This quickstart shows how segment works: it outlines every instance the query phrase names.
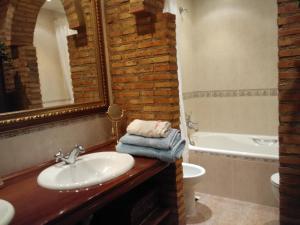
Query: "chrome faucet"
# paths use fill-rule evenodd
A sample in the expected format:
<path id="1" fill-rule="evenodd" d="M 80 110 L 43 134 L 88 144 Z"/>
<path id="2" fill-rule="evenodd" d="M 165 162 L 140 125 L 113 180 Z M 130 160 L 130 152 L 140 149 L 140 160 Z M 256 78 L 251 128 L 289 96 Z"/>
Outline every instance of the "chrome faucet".
<path id="1" fill-rule="evenodd" d="M 198 125 L 198 123 L 192 121 L 191 119 L 191 115 L 187 114 L 186 115 L 186 126 L 190 129 L 194 130 L 196 132 L 199 130 Z"/>
<path id="2" fill-rule="evenodd" d="M 191 130 L 194 130 L 192 131 L 197 132 L 199 130 L 198 125 L 198 123 L 192 121 L 191 119 L 191 115 L 187 114 L 185 114 L 186 121 L 186 125 L 188 129 L 187 133 L 189 142 L 191 145 L 195 145 L 195 141 L 192 139 Z"/>
<path id="3" fill-rule="evenodd" d="M 75 163 L 77 159 L 80 154 L 85 152 L 85 151 L 84 147 L 80 145 L 76 145 L 74 149 L 68 154 L 65 156 L 60 150 L 55 156 L 55 161 L 58 162 L 62 161 L 66 163 L 67 164 L 73 164 Z"/>

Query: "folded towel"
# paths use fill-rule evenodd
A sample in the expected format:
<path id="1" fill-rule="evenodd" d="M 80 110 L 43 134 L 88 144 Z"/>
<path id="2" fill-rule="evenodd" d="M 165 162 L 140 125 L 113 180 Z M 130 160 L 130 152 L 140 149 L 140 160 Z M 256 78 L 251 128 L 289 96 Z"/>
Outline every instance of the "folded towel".
<path id="1" fill-rule="evenodd" d="M 179 130 L 177 129 L 171 129 L 171 131 L 169 132 L 167 137 L 163 138 L 148 138 L 141 136 L 133 135 L 126 133 L 120 140 L 123 144 L 127 144 L 139 146 L 150 147 L 159 149 L 164 150 L 171 150 L 181 139 L 181 135 Z"/>
<path id="2" fill-rule="evenodd" d="M 156 158 L 166 162 L 175 162 L 176 160 L 181 158 L 185 145 L 185 140 L 181 140 L 170 150 L 162 150 L 154 148 L 138 146 L 126 144 L 121 143 L 120 141 L 116 147 L 117 152 L 130 154 L 138 156 L 143 156 L 152 158 Z"/>
<path id="3" fill-rule="evenodd" d="M 128 133 L 133 135 L 137 135 L 147 137 L 165 137 L 167 136 L 169 131 L 170 131 L 171 126 L 170 122 L 156 121 L 148 121 L 136 119 L 128 125 L 127 130 Z"/>

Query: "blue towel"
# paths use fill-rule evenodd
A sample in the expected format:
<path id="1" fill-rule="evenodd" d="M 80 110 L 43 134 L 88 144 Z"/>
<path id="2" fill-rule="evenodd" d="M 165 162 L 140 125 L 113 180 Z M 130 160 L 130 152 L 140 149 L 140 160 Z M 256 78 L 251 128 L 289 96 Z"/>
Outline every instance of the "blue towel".
<path id="1" fill-rule="evenodd" d="M 179 130 L 177 129 L 171 129 L 167 137 L 163 138 L 149 138 L 141 136 L 133 135 L 127 133 L 127 134 L 123 136 L 120 140 L 123 144 L 127 144 L 131 145 L 147 147 L 159 149 L 164 150 L 170 150 L 175 147 L 175 146 L 181 139 L 181 135 Z"/>
<path id="2" fill-rule="evenodd" d="M 117 152 L 124 153 L 126 153 L 138 156 L 143 156 L 152 158 L 156 158 L 166 162 L 175 162 L 176 160 L 181 158 L 185 145 L 185 140 L 181 140 L 170 150 L 163 150 L 154 148 L 139 146 L 134 145 L 124 144 L 120 141 L 116 147 Z"/>

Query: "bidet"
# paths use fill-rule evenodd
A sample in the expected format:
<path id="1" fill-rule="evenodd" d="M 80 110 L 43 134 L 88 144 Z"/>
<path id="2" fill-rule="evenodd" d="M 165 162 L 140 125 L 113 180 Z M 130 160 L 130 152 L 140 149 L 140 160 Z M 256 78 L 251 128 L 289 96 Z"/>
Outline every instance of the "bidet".
<path id="1" fill-rule="evenodd" d="M 279 202 L 279 191 L 280 177 L 279 173 L 274 173 L 271 177 L 270 179 L 272 187 L 272 191 L 276 200 Z"/>
<path id="2" fill-rule="evenodd" d="M 183 169 L 184 188 L 185 206 L 186 210 L 186 214 L 187 216 L 194 215 L 195 213 L 195 203 L 194 188 L 196 184 L 200 182 L 200 177 L 204 175 L 206 171 L 203 167 L 196 165 L 188 163 L 182 163 Z"/>

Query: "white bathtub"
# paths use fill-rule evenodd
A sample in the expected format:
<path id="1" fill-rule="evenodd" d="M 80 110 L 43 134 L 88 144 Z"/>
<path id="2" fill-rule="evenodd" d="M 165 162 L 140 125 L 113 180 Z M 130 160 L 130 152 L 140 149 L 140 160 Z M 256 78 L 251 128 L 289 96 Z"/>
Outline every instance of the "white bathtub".
<path id="1" fill-rule="evenodd" d="M 201 181 L 195 187 L 195 192 L 204 193 L 256 203 L 271 206 L 277 206 L 277 202 L 272 193 L 272 186 L 270 180 L 270 176 L 278 171 L 278 138 L 275 136 L 268 136 L 246 135 L 222 133 L 197 132 L 191 135 L 191 141 L 195 145 L 189 144 L 189 162 L 203 167 L 207 170 Z"/>
<path id="2" fill-rule="evenodd" d="M 279 151 L 278 136 L 269 136 L 247 135 L 236 134 L 222 133 L 198 132 L 191 134 L 189 148 L 190 150 L 228 155 L 257 158 L 266 159 L 278 160 L 279 156 Z"/>

